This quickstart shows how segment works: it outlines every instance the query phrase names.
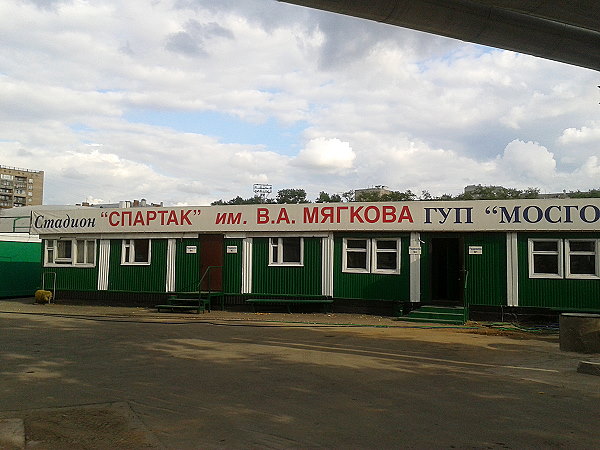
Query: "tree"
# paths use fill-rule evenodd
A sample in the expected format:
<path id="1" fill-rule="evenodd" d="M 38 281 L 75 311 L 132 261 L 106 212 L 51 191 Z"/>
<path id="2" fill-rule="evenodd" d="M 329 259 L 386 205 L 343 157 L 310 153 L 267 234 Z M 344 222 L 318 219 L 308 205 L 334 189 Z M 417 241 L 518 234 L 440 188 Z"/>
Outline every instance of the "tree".
<path id="1" fill-rule="evenodd" d="M 310 203 L 306 197 L 307 195 L 305 189 L 283 189 L 278 191 L 276 201 L 279 204 L 291 204 L 306 203 Z"/>
<path id="2" fill-rule="evenodd" d="M 483 186 L 479 185 L 468 191 L 451 198 L 453 200 L 496 200 L 517 199 L 521 199 L 525 198 L 532 199 L 539 197 L 539 189 L 535 188 L 528 188 L 525 190 L 520 190 L 513 188 L 507 188 L 500 186 Z"/>
<path id="3" fill-rule="evenodd" d="M 355 201 L 355 191 L 353 190 L 352 190 L 342 193 L 342 196 L 346 202 L 351 202 Z"/>
<path id="4" fill-rule="evenodd" d="M 600 188 L 598 189 L 592 189 L 588 191 L 583 192 L 579 190 L 575 191 L 570 191 L 567 195 L 567 197 L 572 198 L 596 198 L 600 197 Z"/>
<path id="5" fill-rule="evenodd" d="M 342 202 L 342 198 L 339 194 L 335 194 L 331 195 L 323 191 L 321 191 L 318 197 L 315 201 L 317 202 L 315 203 L 335 203 Z"/>
<path id="6" fill-rule="evenodd" d="M 434 199 L 432 195 L 426 190 L 422 190 L 421 195 L 419 198 L 419 200 L 423 200 L 425 201 Z"/>
<path id="7" fill-rule="evenodd" d="M 361 193 L 360 200 L 362 202 L 386 202 L 409 201 L 415 200 L 417 199 L 416 195 L 409 190 L 404 192 L 398 191 L 392 191 L 388 193 L 371 192 Z"/>
<path id="8" fill-rule="evenodd" d="M 210 204 L 214 206 L 225 205 L 236 205 L 259 204 L 267 204 L 274 203 L 274 199 L 263 199 L 261 196 L 255 196 L 245 199 L 239 196 L 227 201 L 221 199 L 213 202 Z"/>

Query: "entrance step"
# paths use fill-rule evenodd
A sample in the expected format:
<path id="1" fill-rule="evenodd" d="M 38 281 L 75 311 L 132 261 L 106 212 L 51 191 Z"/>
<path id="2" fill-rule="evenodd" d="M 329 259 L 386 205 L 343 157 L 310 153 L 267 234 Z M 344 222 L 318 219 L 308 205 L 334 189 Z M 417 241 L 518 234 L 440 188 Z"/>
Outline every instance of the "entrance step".
<path id="1" fill-rule="evenodd" d="M 407 315 L 396 318 L 400 321 L 433 323 L 448 324 L 454 324 L 463 325 L 465 322 L 465 307 L 440 307 L 427 305 L 419 308 L 408 313 Z"/>
<path id="2" fill-rule="evenodd" d="M 154 305 L 158 312 L 165 311 L 169 311 L 173 312 L 178 311 L 196 311 L 197 313 L 209 311 L 210 313 L 212 308 L 211 302 L 213 298 L 221 297 L 221 306 L 223 310 L 223 293 L 219 291 L 202 291 L 198 292 L 181 292 L 176 295 L 169 295 L 166 304 Z"/>

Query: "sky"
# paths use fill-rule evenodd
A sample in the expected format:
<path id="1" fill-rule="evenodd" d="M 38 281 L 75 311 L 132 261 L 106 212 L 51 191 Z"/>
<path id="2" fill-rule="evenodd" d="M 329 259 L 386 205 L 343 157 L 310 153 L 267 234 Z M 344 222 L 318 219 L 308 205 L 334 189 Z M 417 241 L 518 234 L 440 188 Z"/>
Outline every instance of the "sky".
<path id="1" fill-rule="evenodd" d="M 253 183 L 273 184 L 273 197 L 279 189 L 303 188 L 313 201 L 322 190 L 331 194 L 380 185 L 402 191 L 458 194 L 469 184 L 499 185 L 521 189 L 536 187 L 545 193 L 600 188 L 600 96 L 598 72 L 530 56 L 269 0 L 127 0 L 3 0 L 0 4 L 0 165 L 45 171 L 44 204 L 108 203 L 142 198 L 167 205 L 205 205 L 217 199 L 253 196 Z"/>

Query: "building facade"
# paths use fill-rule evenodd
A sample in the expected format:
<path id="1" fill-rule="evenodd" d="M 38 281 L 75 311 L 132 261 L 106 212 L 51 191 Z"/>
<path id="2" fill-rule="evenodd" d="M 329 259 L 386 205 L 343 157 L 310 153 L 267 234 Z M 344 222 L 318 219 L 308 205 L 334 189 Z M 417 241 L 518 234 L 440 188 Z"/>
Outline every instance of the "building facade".
<path id="1" fill-rule="evenodd" d="M 43 201 L 44 172 L 5 166 L 0 165 L 0 208 L 7 208 L 29 206 L 41 205 Z"/>
<path id="2" fill-rule="evenodd" d="M 358 307 L 380 313 L 398 314 L 427 305 L 451 305 L 475 309 L 538 308 L 559 311 L 600 311 L 600 203 L 598 199 L 444 202 L 427 201 L 405 202 L 225 206 L 170 208 L 60 211 L 34 211 L 31 230 L 43 239 L 43 273 L 56 280 L 56 288 L 64 296 L 95 299 L 119 298 L 123 303 L 152 303 L 171 293 L 190 293 L 208 288 L 224 294 L 224 307 L 244 305 L 246 298 L 266 297 L 331 298 L 336 310 Z"/>

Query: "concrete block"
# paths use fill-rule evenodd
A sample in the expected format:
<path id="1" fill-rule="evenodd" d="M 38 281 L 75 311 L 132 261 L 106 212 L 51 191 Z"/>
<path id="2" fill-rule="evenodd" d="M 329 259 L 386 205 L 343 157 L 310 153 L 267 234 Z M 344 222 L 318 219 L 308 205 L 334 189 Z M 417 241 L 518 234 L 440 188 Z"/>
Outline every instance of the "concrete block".
<path id="1" fill-rule="evenodd" d="M 25 448 L 25 439 L 24 424 L 22 419 L 0 419 L 0 449 L 13 450 L 20 450 Z"/>
<path id="2" fill-rule="evenodd" d="M 580 361 L 577 370 L 578 373 L 581 373 L 593 375 L 600 376 L 600 363 L 587 361 Z"/>
<path id="3" fill-rule="evenodd" d="M 559 324 L 559 336 L 560 350 L 583 353 L 600 353 L 600 315 L 596 314 L 576 313 L 564 313 L 560 315 Z"/>

